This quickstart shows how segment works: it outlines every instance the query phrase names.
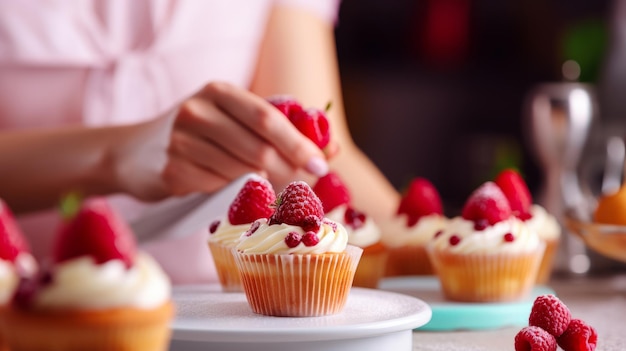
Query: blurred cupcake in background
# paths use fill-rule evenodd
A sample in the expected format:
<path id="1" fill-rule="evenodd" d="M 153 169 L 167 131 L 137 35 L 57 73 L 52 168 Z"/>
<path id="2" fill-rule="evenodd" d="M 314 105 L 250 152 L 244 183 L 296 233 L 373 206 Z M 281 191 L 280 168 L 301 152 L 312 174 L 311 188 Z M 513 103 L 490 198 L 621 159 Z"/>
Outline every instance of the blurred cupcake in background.
<path id="1" fill-rule="evenodd" d="M 104 198 L 91 198 L 81 203 L 79 209 L 73 211 L 57 232 L 50 265 L 41 270 L 33 277 L 21 279 L 6 313 L 7 342 L 10 350 L 28 351 L 47 350 L 116 350 L 141 351 L 146 350 L 163 351 L 168 349 L 171 333 L 170 324 L 174 316 L 174 306 L 171 296 L 171 284 L 168 277 L 152 257 L 136 248 L 135 238 L 128 225 L 109 205 Z"/>
<path id="2" fill-rule="evenodd" d="M 249 179 L 242 187 L 229 207 L 227 215 L 223 218 L 212 222 L 209 228 L 208 244 L 214 261 L 222 289 L 227 292 L 243 292 L 238 270 L 233 257 L 232 250 L 242 234 L 248 230 L 253 222 L 262 218 L 268 219 L 274 211 L 272 206 L 277 198 L 269 181 L 259 176 L 255 176 Z"/>
<path id="3" fill-rule="evenodd" d="M 461 215 L 451 219 L 445 229 L 428 243 L 428 253 L 441 285 L 444 297 L 452 301 L 471 302 L 491 302 L 514 301 L 526 297 L 534 285 L 545 246 L 544 242 L 521 220 L 513 215 L 508 201 L 499 187 L 494 182 L 486 182 L 475 190 L 466 201 Z"/>
<path id="4" fill-rule="evenodd" d="M 363 250 L 354 279 L 353 286 L 376 288 L 380 280 L 384 275 L 388 253 L 381 241 L 381 231 L 377 225 L 371 217 L 353 207 L 350 193 L 341 178 L 335 173 L 331 172 L 318 180 L 313 189 L 321 201 L 326 218 L 343 225 L 348 234 L 348 244 L 362 248 Z"/>
<path id="5" fill-rule="evenodd" d="M 37 268 L 36 261 L 30 253 L 29 245 L 17 223 L 12 212 L 4 201 L 0 199 L 0 351 L 8 350 L 5 341 L 5 314 L 9 303 L 18 285 L 20 277 L 28 277 L 35 273 Z"/>
<path id="6" fill-rule="evenodd" d="M 447 220 L 443 213 L 442 201 L 437 190 L 429 180 L 417 176 L 411 182 L 408 189 L 403 195 L 398 207 L 396 216 L 385 222 L 380 224 L 382 231 L 382 242 L 388 249 L 389 255 L 385 275 L 390 276 L 423 275 L 433 275 L 433 269 L 426 251 L 426 244 L 446 226 Z"/>
<path id="7" fill-rule="evenodd" d="M 542 259 L 537 277 L 536 283 L 540 284 L 544 284 L 548 282 L 550 278 L 559 243 L 562 230 L 560 225 L 555 217 L 539 204 L 533 204 L 533 200 L 529 190 L 527 184 L 522 177 L 516 170 L 510 169 L 505 169 L 496 176 L 494 181 L 500 188 L 509 202 L 511 209 L 513 215 L 526 223 L 529 229 L 536 232 L 541 240 L 545 243 L 546 247 Z"/>

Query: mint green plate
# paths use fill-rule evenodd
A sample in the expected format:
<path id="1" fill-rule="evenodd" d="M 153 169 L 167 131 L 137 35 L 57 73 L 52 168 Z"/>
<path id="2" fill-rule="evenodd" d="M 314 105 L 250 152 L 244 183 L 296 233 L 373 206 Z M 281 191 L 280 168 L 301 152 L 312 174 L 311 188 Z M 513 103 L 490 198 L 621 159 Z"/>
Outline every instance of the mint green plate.
<path id="1" fill-rule="evenodd" d="M 432 319 L 417 330 L 440 331 L 465 330 L 485 330 L 516 326 L 522 327 L 528 325 L 528 318 L 533 302 L 537 296 L 545 294 L 556 294 L 553 290 L 546 286 L 535 286 L 529 296 L 522 300 L 513 302 L 489 303 L 468 303 L 446 301 L 441 293 L 439 280 L 435 277 L 406 276 L 408 277 L 391 277 L 383 279 L 379 285 L 380 289 L 396 292 L 416 297 L 424 301 L 432 308 Z"/>

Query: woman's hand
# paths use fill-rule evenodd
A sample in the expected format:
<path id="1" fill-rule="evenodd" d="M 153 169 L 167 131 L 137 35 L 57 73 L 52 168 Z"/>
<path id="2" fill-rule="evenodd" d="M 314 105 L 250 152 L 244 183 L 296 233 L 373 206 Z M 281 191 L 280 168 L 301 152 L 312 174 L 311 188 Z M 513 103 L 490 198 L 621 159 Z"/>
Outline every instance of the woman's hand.
<path id="1" fill-rule="evenodd" d="M 211 192 L 217 190 L 245 173 L 256 172 L 265 176 L 278 187 L 304 175 L 322 176 L 328 169 L 323 152 L 292 125 L 287 118 L 264 99 L 245 90 L 226 83 L 215 82 L 207 85 L 193 96 L 183 102 L 173 113 L 136 127 L 127 138 L 127 142 L 116 146 L 117 178 L 123 190 L 145 200 L 157 199 L 169 195 L 184 195 L 195 191 Z"/>

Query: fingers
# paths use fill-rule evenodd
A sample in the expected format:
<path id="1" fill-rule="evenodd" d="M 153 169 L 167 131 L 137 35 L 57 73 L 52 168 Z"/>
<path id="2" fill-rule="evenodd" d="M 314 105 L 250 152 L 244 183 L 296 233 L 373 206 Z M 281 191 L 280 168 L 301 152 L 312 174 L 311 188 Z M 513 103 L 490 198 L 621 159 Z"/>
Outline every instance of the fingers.
<path id="1" fill-rule="evenodd" d="M 215 103 L 216 107 L 235 119 L 238 123 L 256 135 L 273 149 L 277 151 L 280 157 L 288 162 L 292 168 L 302 168 L 318 176 L 326 175 L 328 168 L 323 152 L 311 141 L 304 136 L 276 109 L 263 99 L 247 91 L 225 83 L 211 83 L 202 90 L 199 95 Z M 247 147 L 260 148 L 256 149 L 258 153 L 255 157 L 260 157 L 264 162 L 271 161 L 274 156 L 261 143 L 253 143 Z M 244 146 L 239 143 L 239 147 Z"/>
<path id="2" fill-rule="evenodd" d="M 205 100 L 194 98 L 185 103 L 181 108 L 176 123 L 176 129 L 180 132 L 173 134 L 171 149 L 179 155 L 187 158 L 198 166 L 206 168 L 228 177 L 242 175 L 241 171 L 268 171 L 287 174 L 292 173 L 295 167 L 284 158 L 280 154 L 271 144 Z"/>

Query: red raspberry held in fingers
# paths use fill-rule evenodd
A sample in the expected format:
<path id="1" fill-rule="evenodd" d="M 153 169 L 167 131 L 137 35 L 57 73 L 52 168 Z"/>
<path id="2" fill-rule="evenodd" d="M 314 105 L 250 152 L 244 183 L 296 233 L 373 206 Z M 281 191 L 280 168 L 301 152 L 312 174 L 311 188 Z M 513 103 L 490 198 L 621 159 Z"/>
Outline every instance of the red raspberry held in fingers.
<path id="1" fill-rule="evenodd" d="M 510 217 L 512 213 L 509 203 L 502 191 L 494 182 L 486 182 L 475 190 L 470 196 L 466 202 L 462 210 L 462 217 L 467 220 L 478 222 L 485 219 L 491 226 Z"/>
<path id="2" fill-rule="evenodd" d="M 303 134 L 315 143 L 320 149 L 324 149 L 330 142 L 330 131 L 328 119 L 324 111 L 314 108 L 309 108 L 293 114 L 290 119 L 293 125 Z"/>
<path id="3" fill-rule="evenodd" d="M 339 176 L 333 172 L 329 172 L 328 174 L 320 178 L 312 188 L 321 201 L 323 206 L 324 212 L 327 213 L 339 206 L 345 204 L 349 204 L 351 201 L 351 196 L 347 188 Z"/>
<path id="4" fill-rule="evenodd" d="M 432 214 L 443 214 L 442 202 L 439 193 L 431 182 L 424 178 L 416 177 L 410 184 L 408 190 L 403 196 L 400 202 L 397 212 L 399 214 L 406 214 L 408 217 L 408 226 L 412 226 L 416 224 L 421 217 Z"/>
<path id="5" fill-rule="evenodd" d="M 20 253 L 30 251 L 29 246 L 12 212 L 3 200 L 0 199 L 0 259 L 15 262 L 15 260 Z"/>
<path id="6" fill-rule="evenodd" d="M 270 218 L 269 225 L 283 223 L 301 227 L 305 232 L 310 231 L 318 232 L 324 217 L 323 208 L 321 202 L 308 184 L 303 181 L 296 181 L 289 184 L 278 196 L 276 202 L 276 208 L 274 213 Z"/>
<path id="7" fill-rule="evenodd" d="M 539 327 L 533 326 L 528 326 L 521 329 L 515 337 L 514 345 L 516 351 L 555 351 L 557 348 L 557 342 L 554 336 Z"/>
<path id="8" fill-rule="evenodd" d="M 235 225 L 251 223 L 260 218 L 269 218 L 272 214 L 274 210 L 272 206 L 276 199 L 276 196 L 271 184 L 265 178 L 255 178 L 247 181 L 237 195 L 229 207 L 228 216 L 230 223 Z"/>
<path id="9" fill-rule="evenodd" d="M 267 101 L 279 110 L 290 120 L 293 115 L 303 110 L 303 109 L 299 102 L 294 98 L 288 95 L 277 95 L 267 98 Z"/>
<path id="10" fill-rule="evenodd" d="M 500 188 L 509 202 L 513 215 L 523 220 L 531 218 L 530 210 L 533 200 L 527 185 L 519 173 L 512 169 L 505 169 L 497 175 L 494 181 Z"/>
<path id="11" fill-rule="evenodd" d="M 572 319 L 564 333 L 559 337 L 557 339 L 558 344 L 564 351 L 593 351 L 596 349 L 597 341 L 597 334 L 596 330 L 585 322 L 579 319 Z"/>
<path id="12" fill-rule="evenodd" d="M 529 318 L 529 325 L 540 327 L 548 332 L 558 338 L 569 326 L 571 318 L 571 314 L 567 306 L 559 299 L 555 295 L 549 294 L 537 296 L 532 306 Z"/>

